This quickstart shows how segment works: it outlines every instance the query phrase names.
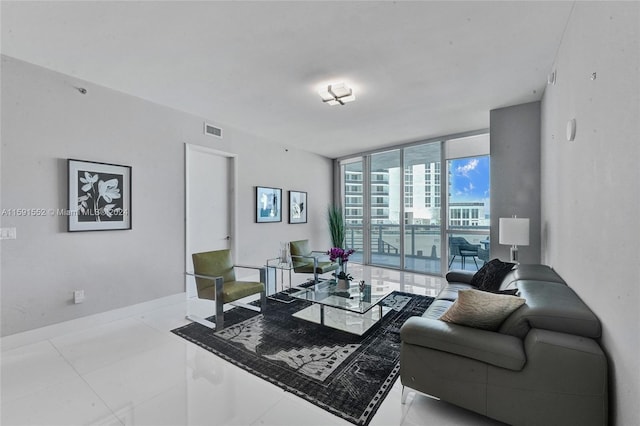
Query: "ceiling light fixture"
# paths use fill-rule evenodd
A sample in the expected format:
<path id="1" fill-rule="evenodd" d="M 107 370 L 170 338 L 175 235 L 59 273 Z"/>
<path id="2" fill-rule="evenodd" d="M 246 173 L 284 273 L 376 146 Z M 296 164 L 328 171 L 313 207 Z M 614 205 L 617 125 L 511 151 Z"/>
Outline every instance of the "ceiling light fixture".
<path id="1" fill-rule="evenodd" d="M 351 102 L 355 100 L 355 96 L 352 89 L 348 87 L 345 83 L 329 84 L 326 89 L 319 90 L 319 93 L 324 103 L 331 105 L 343 105 L 348 102 Z"/>

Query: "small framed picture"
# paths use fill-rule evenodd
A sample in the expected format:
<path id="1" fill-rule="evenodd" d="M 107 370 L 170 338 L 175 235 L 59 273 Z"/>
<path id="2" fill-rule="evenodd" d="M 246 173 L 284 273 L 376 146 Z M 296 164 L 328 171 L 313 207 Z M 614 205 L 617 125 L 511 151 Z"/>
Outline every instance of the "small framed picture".
<path id="1" fill-rule="evenodd" d="M 307 212 L 308 208 L 307 201 L 307 192 L 297 191 L 289 191 L 289 224 L 307 223 Z"/>
<path id="2" fill-rule="evenodd" d="M 256 223 L 281 222 L 282 220 L 281 212 L 282 210 L 282 190 L 279 188 L 266 187 L 256 186 Z"/>
<path id="3" fill-rule="evenodd" d="M 68 159 L 68 232 L 82 231 L 127 230 L 132 228 L 131 213 L 131 167 L 127 166 L 96 162 Z"/>

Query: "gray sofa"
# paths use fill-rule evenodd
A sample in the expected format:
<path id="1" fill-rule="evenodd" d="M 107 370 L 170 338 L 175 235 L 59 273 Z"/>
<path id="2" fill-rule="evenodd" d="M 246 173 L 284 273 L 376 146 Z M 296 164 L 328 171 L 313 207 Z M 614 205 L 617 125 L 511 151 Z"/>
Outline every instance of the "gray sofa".
<path id="1" fill-rule="evenodd" d="M 402 403 L 410 390 L 418 391 L 509 424 L 520 425 L 603 425 L 608 423 L 607 360 L 597 340 L 601 334 L 600 321 L 556 272 L 544 265 L 518 265 L 506 275 L 500 286 L 501 290 L 517 288 L 519 296 L 527 302 L 512 313 L 495 332 L 445 322 L 438 319 L 455 301 L 459 290 L 475 288 L 470 285 L 473 272 L 453 271 L 447 274 L 448 285 L 443 289 L 422 317 L 411 317 L 401 328 L 400 376 L 403 387 Z"/>

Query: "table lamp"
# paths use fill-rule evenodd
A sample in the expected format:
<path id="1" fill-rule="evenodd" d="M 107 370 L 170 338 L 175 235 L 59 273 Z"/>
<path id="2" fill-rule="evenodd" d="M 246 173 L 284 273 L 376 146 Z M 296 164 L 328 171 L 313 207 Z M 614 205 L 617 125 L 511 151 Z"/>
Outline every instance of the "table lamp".
<path id="1" fill-rule="evenodd" d="M 529 246 L 529 218 L 519 218 L 515 217 L 509 218 L 499 218 L 499 244 L 511 245 L 510 254 L 510 261 L 518 264 L 518 245 Z"/>

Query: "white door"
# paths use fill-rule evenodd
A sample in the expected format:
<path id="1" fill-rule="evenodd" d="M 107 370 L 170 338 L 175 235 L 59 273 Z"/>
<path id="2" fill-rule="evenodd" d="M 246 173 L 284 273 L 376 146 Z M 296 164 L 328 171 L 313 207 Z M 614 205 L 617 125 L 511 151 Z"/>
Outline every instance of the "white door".
<path id="1" fill-rule="evenodd" d="M 233 157 L 228 154 L 194 145 L 186 144 L 185 160 L 186 180 L 186 220 L 185 263 L 187 272 L 193 272 L 192 253 L 231 248 L 232 228 L 232 217 L 233 177 L 231 173 Z M 187 298 L 196 296 L 194 279 L 188 277 L 186 284 Z"/>

